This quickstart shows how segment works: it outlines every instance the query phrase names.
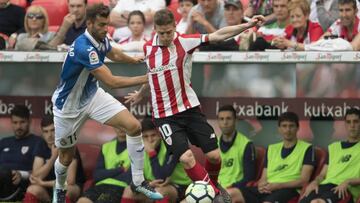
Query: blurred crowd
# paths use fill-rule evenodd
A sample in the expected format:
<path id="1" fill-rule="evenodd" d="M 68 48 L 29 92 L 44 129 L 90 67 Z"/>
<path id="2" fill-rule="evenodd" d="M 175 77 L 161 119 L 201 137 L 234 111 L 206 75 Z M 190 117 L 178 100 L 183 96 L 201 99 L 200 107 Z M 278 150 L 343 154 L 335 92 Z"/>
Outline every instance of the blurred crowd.
<path id="1" fill-rule="evenodd" d="M 79 35 L 85 31 L 86 27 L 85 19 L 87 6 L 94 3 L 104 3 L 111 8 L 110 20 L 108 30 L 108 36 L 112 41 L 113 46 L 119 47 L 125 51 L 142 51 L 142 47 L 145 42 L 151 39 L 154 33 L 153 28 L 153 16 L 156 11 L 166 7 L 172 11 L 176 17 L 177 29 L 178 33 L 211 33 L 218 29 L 228 25 L 244 24 L 251 16 L 260 14 L 266 16 L 266 22 L 263 26 L 249 29 L 231 39 L 218 43 L 202 47 L 199 51 L 253 51 L 274 50 L 305 51 L 331 51 L 360 50 L 358 1 L 354 0 L 197 0 L 104 0 L 61 0 L 57 1 L 49 0 L 0 0 L 0 50 L 18 50 L 22 51 L 39 50 L 50 50 L 65 51 Z"/>

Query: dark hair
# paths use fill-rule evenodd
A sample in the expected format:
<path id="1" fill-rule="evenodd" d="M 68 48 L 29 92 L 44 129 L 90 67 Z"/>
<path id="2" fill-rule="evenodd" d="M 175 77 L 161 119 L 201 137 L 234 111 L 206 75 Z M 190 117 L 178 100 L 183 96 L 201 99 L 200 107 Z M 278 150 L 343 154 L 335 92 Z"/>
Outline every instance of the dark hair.
<path id="1" fill-rule="evenodd" d="M 338 0 L 338 5 L 351 4 L 353 4 L 353 7 L 356 11 L 357 8 L 356 1 L 354 0 Z"/>
<path id="2" fill-rule="evenodd" d="M 179 0 L 178 3 L 185 2 L 186 1 L 194 3 L 192 4 L 195 5 L 197 4 L 197 0 Z"/>
<path id="3" fill-rule="evenodd" d="M 285 121 L 294 122 L 298 128 L 299 126 L 299 119 L 297 114 L 293 112 L 286 112 L 282 114 L 281 114 L 278 119 L 278 125 L 279 127 L 281 123 Z"/>
<path id="4" fill-rule="evenodd" d="M 28 106 L 22 105 L 15 105 L 11 112 L 11 116 L 16 116 L 22 118 L 29 119 L 30 117 L 30 112 L 28 108 L 26 107 Z"/>
<path id="5" fill-rule="evenodd" d="M 360 119 L 360 110 L 356 108 L 353 107 L 351 108 L 346 111 L 345 118 L 349 115 L 353 115 L 353 114 L 358 116 Z"/>
<path id="6" fill-rule="evenodd" d="M 223 105 L 225 106 L 221 106 L 219 109 L 219 112 L 226 111 L 230 111 L 233 115 L 235 119 L 236 117 L 236 111 L 232 105 Z"/>
<path id="7" fill-rule="evenodd" d="M 85 5 L 87 5 L 88 1 L 89 0 L 84 0 Z M 67 0 L 68 4 L 70 0 Z"/>
<path id="8" fill-rule="evenodd" d="M 156 128 L 153 122 L 152 121 L 151 117 L 144 117 L 144 118 L 141 123 L 142 131 L 152 130 L 156 130 Z"/>
<path id="9" fill-rule="evenodd" d="M 100 4 L 94 4 L 88 7 L 86 13 L 86 20 L 95 21 L 96 17 L 100 17 L 107 18 L 109 17 L 110 11 L 109 7 L 104 5 L 103 3 L 98 3 Z"/>
<path id="10" fill-rule="evenodd" d="M 129 25 L 131 17 L 134 16 L 140 16 L 143 23 L 144 25 L 145 23 L 145 17 L 143 13 L 144 12 L 142 12 L 139 10 L 135 10 L 131 12 L 130 12 L 127 19 L 127 24 Z"/>
<path id="11" fill-rule="evenodd" d="M 53 118 L 53 116 L 51 115 L 45 115 L 42 119 L 40 124 L 42 128 L 45 127 L 46 127 L 54 123 Z"/>
<path id="12" fill-rule="evenodd" d="M 174 16 L 170 10 L 166 9 L 162 9 L 158 11 L 157 11 L 154 16 L 154 21 L 155 25 L 159 25 L 159 26 L 172 24 L 176 22 L 175 21 Z"/>
<path id="13" fill-rule="evenodd" d="M 0 50 L 2 50 L 6 49 L 6 41 L 0 34 Z"/>

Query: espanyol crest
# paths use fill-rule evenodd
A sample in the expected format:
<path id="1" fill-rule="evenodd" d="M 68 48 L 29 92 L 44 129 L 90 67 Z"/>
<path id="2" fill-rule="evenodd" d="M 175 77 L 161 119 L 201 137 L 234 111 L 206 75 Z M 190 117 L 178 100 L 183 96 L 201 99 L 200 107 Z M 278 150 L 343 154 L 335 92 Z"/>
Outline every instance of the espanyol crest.
<path id="1" fill-rule="evenodd" d="M 26 154 L 28 152 L 29 148 L 29 146 L 23 146 L 21 149 L 21 153 L 24 154 Z"/>

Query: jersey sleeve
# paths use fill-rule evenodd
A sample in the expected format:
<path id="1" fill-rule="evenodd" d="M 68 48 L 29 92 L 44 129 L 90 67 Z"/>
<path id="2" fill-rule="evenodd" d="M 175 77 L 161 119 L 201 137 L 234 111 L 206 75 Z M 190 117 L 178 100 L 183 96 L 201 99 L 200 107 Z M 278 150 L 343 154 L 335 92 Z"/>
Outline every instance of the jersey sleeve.
<path id="1" fill-rule="evenodd" d="M 339 29 L 339 23 L 338 21 L 340 20 L 335 21 L 330 27 L 329 27 L 327 31 L 332 35 L 335 35 L 340 36 Z"/>
<path id="2" fill-rule="evenodd" d="M 103 61 L 101 61 L 101 60 L 98 53 L 94 47 L 89 47 L 91 46 L 87 47 L 75 47 L 74 54 L 75 59 L 73 60 L 76 60 L 81 64 L 88 70 L 90 71 L 95 69 L 103 65 Z"/>
<path id="3" fill-rule="evenodd" d="M 191 34 L 189 35 L 181 35 L 179 38 L 181 44 L 184 49 L 187 53 L 192 54 L 195 50 L 197 48 L 201 45 L 209 42 L 209 35 L 207 34 Z"/>
<path id="4" fill-rule="evenodd" d="M 316 161 L 315 152 L 313 146 L 311 146 L 313 145 L 309 146 L 305 153 L 303 163 L 303 165 L 310 165 L 314 167 L 316 167 Z"/>
<path id="5" fill-rule="evenodd" d="M 108 54 L 111 50 L 112 48 L 110 41 L 108 37 L 106 37 L 105 40 L 105 47 L 106 45 L 105 49 L 106 47 L 105 51 L 105 55 L 107 55 L 107 52 Z"/>

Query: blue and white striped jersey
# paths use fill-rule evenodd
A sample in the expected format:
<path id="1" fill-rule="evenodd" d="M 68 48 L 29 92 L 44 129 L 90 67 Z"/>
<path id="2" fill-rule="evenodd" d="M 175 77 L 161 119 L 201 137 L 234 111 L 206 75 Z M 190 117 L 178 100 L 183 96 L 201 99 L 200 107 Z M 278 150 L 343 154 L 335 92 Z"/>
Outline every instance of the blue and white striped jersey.
<path id="1" fill-rule="evenodd" d="M 89 72 L 103 65 L 106 54 L 111 50 L 111 46 L 107 37 L 100 43 L 93 38 L 87 30 L 76 39 L 70 47 L 63 64 L 60 78 L 60 82 L 52 97 L 53 109 L 54 114 L 64 117 L 76 117 L 89 103 L 95 94 L 99 86 L 97 79 Z"/>

